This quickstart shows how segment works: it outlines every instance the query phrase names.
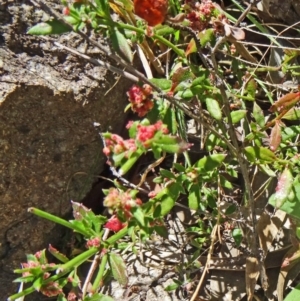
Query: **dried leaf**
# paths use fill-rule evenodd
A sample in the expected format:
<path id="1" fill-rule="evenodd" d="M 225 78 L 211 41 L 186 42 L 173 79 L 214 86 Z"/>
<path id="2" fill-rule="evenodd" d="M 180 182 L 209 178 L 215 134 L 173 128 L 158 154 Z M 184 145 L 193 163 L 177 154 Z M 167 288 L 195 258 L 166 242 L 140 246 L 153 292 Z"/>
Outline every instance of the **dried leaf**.
<path id="1" fill-rule="evenodd" d="M 244 30 L 243 30 L 240 28 L 232 26 L 230 26 L 230 29 L 232 37 L 236 39 L 237 40 L 244 40 L 245 38 L 245 34 Z"/>
<path id="2" fill-rule="evenodd" d="M 276 151 L 281 142 L 282 135 L 281 134 L 281 127 L 279 121 L 276 121 L 274 126 L 271 131 L 270 138 L 270 150 L 275 151 Z"/>
<path id="3" fill-rule="evenodd" d="M 245 275 L 246 279 L 246 286 L 247 300 L 250 301 L 253 299 L 255 287 L 259 274 L 259 263 L 257 258 L 253 257 L 248 257 L 246 260 L 246 271 Z"/>
<path id="4" fill-rule="evenodd" d="M 274 240 L 281 228 L 286 216 L 286 213 L 278 209 L 275 213 L 271 218 L 269 214 L 265 213 L 265 212 L 261 215 L 257 225 L 257 231 L 259 238 L 260 248 L 264 251 L 264 255 L 266 256 Z"/>
<path id="5" fill-rule="evenodd" d="M 180 67 L 174 71 L 172 78 L 172 86 L 170 90 L 170 92 L 174 92 L 175 88 L 179 85 L 179 83 L 183 82 L 189 79 L 193 79 L 195 77 L 192 72 L 191 72 L 189 67 Z"/>
<path id="6" fill-rule="evenodd" d="M 289 249 L 289 250 L 284 257 L 281 267 L 278 279 L 277 285 L 277 289 L 278 301 L 283 301 L 283 298 L 285 290 L 285 283 L 289 273 L 294 266 L 300 261 L 300 251 L 299 246 L 294 246 Z"/>

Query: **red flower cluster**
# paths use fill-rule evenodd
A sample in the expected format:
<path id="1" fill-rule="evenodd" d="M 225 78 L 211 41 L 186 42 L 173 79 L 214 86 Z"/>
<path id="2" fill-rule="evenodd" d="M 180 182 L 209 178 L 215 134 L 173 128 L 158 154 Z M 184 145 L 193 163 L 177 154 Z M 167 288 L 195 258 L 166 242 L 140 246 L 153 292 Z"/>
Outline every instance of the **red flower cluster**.
<path id="1" fill-rule="evenodd" d="M 134 0 L 134 10 L 137 15 L 147 21 L 149 26 L 154 26 L 162 23 L 165 19 L 166 13 L 167 15 L 168 5 L 168 0 Z"/>
<path id="2" fill-rule="evenodd" d="M 194 30 L 201 31 L 208 27 L 208 25 L 212 18 L 216 7 L 215 6 L 211 0 L 202 0 L 202 2 L 201 3 L 193 1 L 188 1 L 188 6 L 190 11 L 187 15 L 187 19 L 191 22 L 191 26 Z"/>
<path id="3" fill-rule="evenodd" d="M 151 99 L 152 97 L 152 88 L 149 84 L 144 84 L 143 87 L 137 86 L 138 85 L 133 85 L 127 93 L 127 95 L 131 104 L 132 111 L 137 113 L 139 117 L 143 117 L 144 116 L 152 109 L 154 105 Z"/>
<path id="4" fill-rule="evenodd" d="M 29 271 L 26 271 L 22 273 L 23 277 L 26 277 L 31 276 L 36 274 L 39 269 L 37 268 L 41 268 L 39 272 L 43 278 L 44 279 L 48 279 L 51 275 L 48 271 L 56 265 L 53 263 L 48 263 L 46 258 L 45 255 L 45 250 L 41 250 L 43 251 L 38 251 L 34 256 L 30 255 L 27 255 L 32 259 L 28 259 L 26 263 L 21 264 L 23 269 L 29 269 Z M 42 285 L 39 289 L 40 292 L 45 295 L 49 297 L 57 296 L 58 295 L 63 293 L 62 289 L 57 282 L 49 282 L 49 283 Z M 33 272 L 30 271 L 30 269 L 33 269 Z"/>
<path id="5" fill-rule="evenodd" d="M 87 249 L 88 248 L 95 247 L 100 247 L 100 245 L 101 241 L 99 237 L 94 237 L 96 238 L 89 239 L 86 244 Z"/>
<path id="6" fill-rule="evenodd" d="M 161 120 L 160 120 L 155 123 L 156 124 L 150 125 L 146 125 L 138 124 L 137 127 L 137 134 L 136 138 L 138 142 L 140 142 L 146 147 L 150 146 L 145 143 L 146 142 L 154 137 L 157 132 L 160 131 L 164 134 L 168 134 L 168 130 L 166 124 L 165 126 Z M 129 121 L 126 127 L 128 129 L 130 129 L 134 124 L 134 122 L 133 121 Z"/>
<path id="7" fill-rule="evenodd" d="M 137 140 L 142 143 L 145 147 L 149 147 L 148 143 L 146 142 L 153 138 L 158 131 L 160 131 L 164 134 L 167 134 L 168 132 L 167 126 L 162 123 L 162 121 L 158 121 L 153 125 L 143 125 L 139 124 L 137 127 L 138 131 L 137 136 Z"/>
<path id="8" fill-rule="evenodd" d="M 110 220 L 104 225 L 104 227 L 112 231 L 117 232 L 121 230 L 121 229 L 125 227 L 125 224 L 121 222 L 118 218 L 119 217 L 113 216 L 112 216 Z"/>
<path id="9" fill-rule="evenodd" d="M 115 188 L 110 188 L 108 194 L 105 198 L 103 203 L 104 205 L 105 206 L 109 208 L 110 213 L 114 213 L 115 211 L 122 210 L 127 218 L 130 218 L 132 215 L 130 211 L 132 207 L 141 206 L 142 202 L 139 198 L 135 198 L 135 199 L 131 196 L 129 191 L 124 192 L 119 190 Z"/>
<path id="10" fill-rule="evenodd" d="M 105 139 L 106 146 L 103 150 L 103 153 L 107 156 L 108 156 L 112 153 L 115 154 L 119 154 L 125 152 L 125 153 L 130 152 L 135 152 L 137 148 L 135 144 L 135 143 L 134 139 L 129 139 L 125 140 L 121 137 L 119 135 L 113 134 L 107 139 Z"/>

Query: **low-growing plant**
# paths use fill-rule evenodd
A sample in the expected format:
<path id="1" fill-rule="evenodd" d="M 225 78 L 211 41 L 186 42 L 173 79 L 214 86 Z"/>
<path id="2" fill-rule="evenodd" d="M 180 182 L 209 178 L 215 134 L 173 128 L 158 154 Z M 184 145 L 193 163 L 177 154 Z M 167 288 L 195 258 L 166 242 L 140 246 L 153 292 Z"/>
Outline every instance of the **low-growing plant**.
<path id="1" fill-rule="evenodd" d="M 96 61 L 110 70 L 128 77 L 135 82 L 127 93 L 129 103 L 126 110 L 130 109 L 140 117 L 137 121 L 128 121 L 128 140 L 111 132 L 100 133 L 104 146 L 103 151 L 116 178 L 114 186 L 104 191 L 105 195 L 103 202 L 110 216 L 96 215 L 81 204 L 72 202 L 74 219 L 69 221 L 31 207 L 29 212 L 67 227 L 84 238 L 86 249 L 72 258 L 68 258 L 50 245 L 48 251 L 58 260 L 54 263 L 48 263 L 45 249 L 27 257 L 27 262 L 14 272 L 22 274 L 16 281 L 30 285 L 8 299 L 15 300 L 36 291 L 50 297 L 57 296 L 57 300 L 113 300 L 99 291 L 110 274 L 124 287 L 129 283 L 125 263 L 117 249 L 124 248 L 135 253 L 134 243 L 137 239 L 145 242 L 153 233 L 168 238 L 168 230 L 165 224 L 166 215 L 185 198 L 188 209 L 196 213 L 196 223 L 186 228 L 186 234 L 191 233 L 190 244 L 198 250 L 189 262 L 183 262 L 176 268 L 190 270 L 188 280 L 176 279 L 166 290 L 172 290 L 192 281 L 192 270 L 199 267 L 197 260 L 204 247 L 208 248 L 208 259 L 202 276 L 206 273 L 220 229 L 228 231 L 237 249 L 244 242 L 248 251 L 248 257 L 253 258 L 259 273 L 264 274 L 258 261 L 268 255 L 258 239 L 256 200 L 268 187 L 272 179 L 278 178 L 276 189 L 267 201 L 277 210 L 283 210 L 293 219 L 295 240 L 294 245 L 286 256 L 282 269 L 299 262 L 300 215 L 299 144 L 300 125 L 290 123 L 298 120 L 300 114 L 297 106 L 300 96 L 299 92 L 286 92 L 276 102 L 277 97 L 265 79 L 267 72 L 276 70 L 271 66 L 259 67 L 257 55 L 243 45 L 245 33 L 236 19 L 210 0 L 197 1 L 163 0 L 94 0 L 74 1 L 70 3 L 63 1 L 63 16 L 39 1 L 40 5 L 52 14 L 52 18 L 29 29 L 28 33 L 36 35 L 61 34 L 73 30 L 86 39 L 83 29 L 93 30 L 95 34 L 108 38 L 111 47 L 108 54 L 112 60 L 126 68 L 126 72 L 101 61 Z M 138 184 L 133 184 L 124 177 L 143 156 L 151 154 L 154 162 L 142 174 Z M 295 59 L 299 52 L 288 50 L 279 68 L 287 77 L 297 76 L 299 67 Z M 76 269 L 93 257 L 91 271 L 82 285 Z M 135 46 L 144 62 L 146 77 L 132 66 Z M 266 175 L 267 181 L 258 188 L 254 188 L 253 180 L 258 172 Z M 247 285 L 248 300 L 252 299 L 256 282 Z M 190 300 L 195 300 L 203 280 L 201 279 Z M 148 173 L 154 170 L 156 175 L 148 187 Z M 264 33 L 264 29 L 250 15 L 249 20 Z M 133 242 L 122 245 L 120 240 L 127 235 Z M 173 156 L 172 164 L 163 162 L 167 156 Z M 252 230 L 251 235 L 246 235 L 245 226 Z M 88 38 L 91 43 L 103 49 L 98 43 Z M 241 218 L 242 212 L 248 212 L 248 217 Z M 196 149 L 198 154 L 195 158 L 191 149 Z M 233 193 L 237 186 L 241 189 L 237 193 Z M 261 98 L 269 99 L 262 104 Z M 241 17 L 246 16 L 241 9 Z"/>

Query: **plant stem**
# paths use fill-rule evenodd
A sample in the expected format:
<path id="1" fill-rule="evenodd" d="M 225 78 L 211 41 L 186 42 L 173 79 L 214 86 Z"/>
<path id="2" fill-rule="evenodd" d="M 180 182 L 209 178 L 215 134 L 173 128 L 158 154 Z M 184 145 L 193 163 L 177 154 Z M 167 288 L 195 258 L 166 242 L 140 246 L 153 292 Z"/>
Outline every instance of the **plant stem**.
<path id="1" fill-rule="evenodd" d="M 6 300 L 8 301 L 12 301 L 25 296 L 32 293 L 36 290 L 33 286 L 30 287 L 18 293 L 11 296 Z"/>
<path id="2" fill-rule="evenodd" d="M 38 216 L 51 221 L 58 224 L 62 225 L 85 236 L 89 236 L 89 233 L 80 228 L 65 220 L 61 218 L 46 212 L 36 208 L 32 207 L 28 209 L 28 212 L 32 213 Z"/>
<path id="3" fill-rule="evenodd" d="M 57 272 L 57 276 L 64 272 L 69 270 L 80 265 L 84 262 L 88 260 L 92 255 L 96 254 L 99 250 L 99 248 L 95 247 L 93 247 L 82 253 L 66 263 L 61 265 L 59 269 L 57 269 L 56 274 Z"/>
<path id="4" fill-rule="evenodd" d="M 178 48 L 172 43 L 166 39 L 159 35 L 155 34 L 154 33 L 152 37 L 157 40 L 164 44 L 170 48 L 180 57 L 185 58 L 184 51 Z M 143 35 L 145 34 L 144 29 L 138 28 L 132 25 L 123 23 L 115 23 L 115 26 L 121 28 L 131 30 L 137 33 L 139 33 Z"/>
<path id="5" fill-rule="evenodd" d="M 108 256 L 106 255 L 108 254 L 104 254 L 104 256 L 102 257 L 100 266 L 96 277 L 92 286 L 92 292 L 96 292 L 98 289 L 103 278 L 104 273 L 107 261 Z"/>

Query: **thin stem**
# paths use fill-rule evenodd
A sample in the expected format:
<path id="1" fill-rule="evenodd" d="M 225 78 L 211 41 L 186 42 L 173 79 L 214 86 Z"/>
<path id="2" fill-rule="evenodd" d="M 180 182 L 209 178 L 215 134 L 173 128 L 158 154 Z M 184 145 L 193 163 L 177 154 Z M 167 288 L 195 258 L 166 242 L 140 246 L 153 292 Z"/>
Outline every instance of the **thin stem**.
<path id="1" fill-rule="evenodd" d="M 88 260 L 88 259 L 99 251 L 99 248 L 95 247 L 93 247 L 82 253 L 66 263 L 61 265 L 60 268 L 56 270 L 57 275 L 66 271 L 68 271 L 71 269 L 80 265 L 84 262 Z"/>
<path id="2" fill-rule="evenodd" d="M 59 224 L 79 233 L 80 233 L 85 236 L 89 236 L 89 233 L 80 228 L 73 224 L 61 218 L 46 212 L 36 208 L 32 207 L 31 206 L 28 210 L 28 212 L 35 214 L 35 215 L 43 218 L 53 222 Z"/>
<path id="3" fill-rule="evenodd" d="M 22 291 L 11 296 L 6 300 L 8 301 L 13 301 L 17 299 L 25 296 L 32 293 L 36 290 L 33 286 L 30 287 Z"/>
<path id="4" fill-rule="evenodd" d="M 247 163 L 243 156 L 243 153 L 239 146 L 234 127 L 232 121 L 230 113 L 230 106 L 226 92 L 225 85 L 223 79 L 219 73 L 215 55 L 216 50 L 219 45 L 217 42 L 216 48 L 212 49 L 211 57 L 215 72 L 218 78 L 216 79 L 220 82 L 218 84 L 222 98 L 223 102 L 225 115 L 228 119 L 229 130 L 229 134 L 234 147 L 236 150 L 236 156 L 240 166 L 241 171 L 244 181 L 246 193 L 246 197 L 250 205 L 252 221 L 252 229 L 254 237 L 254 241 L 249 243 L 249 247 L 250 247 L 253 254 L 257 257 L 258 255 L 258 241 L 255 229 L 256 225 L 255 202 L 249 176 L 249 168 Z"/>
<path id="5" fill-rule="evenodd" d="M 96 277 L 92 286 L 92 292 L 96 292 L 98 289 L 100 285 L 101 281 L 103 278 L 104 273 L 107 261 L 108 256 L 106 255 L 108 254 L 104 254 L 104 255 L 101 260 L 101 264 L 100 264 L 98 272 Z"/>

